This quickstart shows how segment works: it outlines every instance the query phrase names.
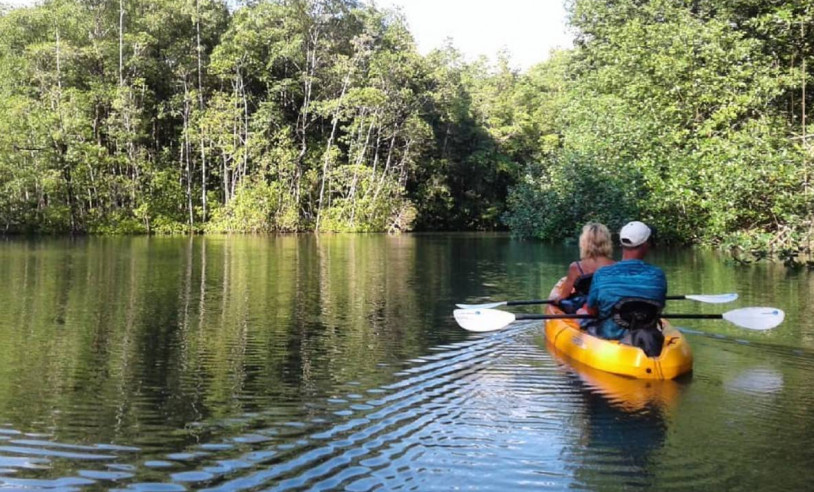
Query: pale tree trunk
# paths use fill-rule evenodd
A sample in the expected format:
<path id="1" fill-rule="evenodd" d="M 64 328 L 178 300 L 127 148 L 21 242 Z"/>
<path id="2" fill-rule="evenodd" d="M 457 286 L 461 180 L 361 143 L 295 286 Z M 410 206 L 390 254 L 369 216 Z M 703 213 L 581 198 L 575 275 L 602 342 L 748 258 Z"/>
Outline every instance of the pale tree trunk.
<path id="1" fill-rule="evenodd" d="M 814 232 L 814 215 L 811 211 L 811 206 L 812 200 L 810 196 L 809 175 L 809 145 L 807 139 L 806 88 L 807 89 L 806 81 L 807 77 L 806 58 L 804 48 L 802 50 L 802 65 L 801 114 L 803 153 L 803 163 L 804 179 L 803 177 L 804 194 L 808 197 L 807 202 L 809 205 L 809 227 L 807 235 L 807 250 L 810 257 L 812 253 L 811 243 Z M 805 22 L 801 22 L 801 29 L 800 33 L 803 46 L 805 46 Z"/>
<path id="2" fill-rule="evenodd" d="M 398 132 L 397 128 L 392 136 L 385 164 L 385 167 L 382 173 L 382 176 L 379 181 L 373 199 L 373 203 L 375 203 L 380 193 L 387 176 L 390 167 L 392 156 L 393 151 L 395 144 L 396 139 Z"/>
<path id="3" fill-rule="evenodd" d="M 123 0 L 119 0 L 119 85 L 121 88 L 124 84 L 123 67 L 123 44 L 124 14 L 125 16 Z"/>
<path id="4" fill-rule="evenodd" d="M 349 199 L 352 200 L 352 207 L 350 221 L 350 227 L 353 228 L 355 217 L 357 201 L 355 199 L 357 183 L 358 183 L 358 168 L 361 164 L 366 154 L 372 132 L 376 121 L 377 113 L 374 113 L 371 119 L 371 123 L 370 123 L 363 147 L 357 156 L 356 165 L 349 195 Z"/>
<path id="5" fill-rule="evenodd" d="M 323 161 L 322 176 L 316 219 L 315 232 L 319 232 L 322 208 L 327 178 L 328 169 L 330 158 L 330 152 L 334 141 L 339 119 L 339 111 L 341 106 L 341 102 L 349 85 L 352 68 L 350 68 L 343 82 L 343 86 L 338 101 L 337 108 L 334 112 L 332 120 L 332 129 L 327 143 Z"/>
<path id="6" fill-rule="evenodd" d="M 377 127 L 377 134 L 376 143 L 374 147 L 374 156 L 371 177 L 371 182 L 375 179 L 377 167 L 379 159 L 379 149 L 381 141 L 381 127 Z"/>
<path id="7" fill-rule="evenodd" d="M 63 179 L 65 180 L 67 197 L 70 215 L 70 228 L 72 233 L 78 232 L 78 221 L 76 215 L 76 203 L 72 180 L 72 173 L 70 165 L 67 159 L 67 155 L 68 147 L 64 140 L 65 136 L 61 136 L 58 141 L 54 139 L 53 143 L 61 169 Z M 62 85 L 61 81 L 62 77 L 61 42 L 59 26 L 55 25 L 55 47 L 57 78 L 57 90 L 56 101 L 52 102 L 52 108 L 56 110 L 60 130 L 60 134 L 65 135 L 65 129 L 61 107 Z"/>
<path id="8" fill-rule="evenodd" d="M 203 118 L 203 112 L 205 108 L 204 103 L 203 86 L 202 79 L 203 75 L 202 62 L 202 56 L 200 12 L 200 1 L 196 0 L 195 6 L 196 12 L 196 43 L 197 65 L 198 89 L 198 95 L 199 109 Z M 202 190 L 201 194 L 202 206 L 202 222 L 206 222 L 207 214 L 207 169 L 205 140 L 202 128 L 199 132 L 199 141 L 201 161 L 201 182 Z"/>
<path id="9" fill-rule="evenodd" d="M 240 89 L 243 105 L 243 130 L 242 143 L 244 152 L 243 155 L 243 159 L 241 175 L 241 180 L 245 179 L 248 170 L 249 146 L 250 138 L 249 131 L 249 110 L 245 84 L 241 72 L 239 77 L 240 83 Z"/>
<path id="10" fill-rule="evenodd" d="M 182 163 L 185 167 L 186 179 L 186 193 L 188 213 L 188 223 L 190 230 L 194 227 L 194 213 L 192 197 L 192 171 L 190 159 L 191 147 L 191 143 L 189 137 L 189 127 L 190 111 L 189 90 L 185 74 L 184 79 L 184 97 L 183 120 L 183 130 L 184 140 L 182 148 Z"/>
<path id="11" fill-rule="evenodd" d="M 399 163 L 399 184 L 402 186 L 406 185 L 406 179 L 407 175 L 406 168 L 406 164 L 413 141 L 412 139 L 407 141 L 404 152 L 401 159 Z"/>
<path id="12" fill-rule="evenodd" d="M 808 195 L 809 187 L 808 158 L 807 128 L 806 99 L 806 80 L 807 76 L 806 69 L 806 59 L 805 54 L 803 51 L 802 62 L 802 85 L 801 94 L 802 98 L 801 105 L 802 142 L 804 150 L 803 155 L 804 163 L 804 192 Z M 801 21 L 801 39 L 805 44 L 805 23 Z"/>
<path id="13" fill-rule="evenodd" d="M 317 48 L 320 34 L 319 25 L 315 24 L 308 32 L 308 44 L 306 52 L 306 64 L 303 85 L 303 103 L 299 115 L 298 115 L 296 128 L 300 138 L 300 151 L 297 157 L 296 164 L 294 181 L 295 195 L 295 203 L 300 204 L 301 185 L 304 163 L 304 158 L 307 152 L 307 130 L 310 123 L 310 105 L 312 98 L 313 81 L 316 72 L 317 58 Z"/>

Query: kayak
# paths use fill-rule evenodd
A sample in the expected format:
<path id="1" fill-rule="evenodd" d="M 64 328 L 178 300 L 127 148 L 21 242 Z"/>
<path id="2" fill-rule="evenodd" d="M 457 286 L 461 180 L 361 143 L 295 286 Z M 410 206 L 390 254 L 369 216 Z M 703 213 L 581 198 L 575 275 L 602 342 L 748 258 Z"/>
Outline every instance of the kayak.
<path id="1" fill-rule="evenodd" d="M 579 321 L 574 319 L 554 319 L 545 321 L 545 334 L 550 347 L 566 358 L 606 372 L 634 378 L 665 380 L 673 379 L 692 370 L 693 360 L 692 352 L 683 334 L 669 324 L 666 320 L 662 320 L 665 339 L 661 354 L 656 357 L 648 357 L 640 348 L 621 343 L 616 340 L 608 340 L 596 337 L 580 329 Z M 564 314 L 557 306 L 547 305 L 545 314 Z M 552 289 L 552 294 L 556 293 L 562 280 Z"/>

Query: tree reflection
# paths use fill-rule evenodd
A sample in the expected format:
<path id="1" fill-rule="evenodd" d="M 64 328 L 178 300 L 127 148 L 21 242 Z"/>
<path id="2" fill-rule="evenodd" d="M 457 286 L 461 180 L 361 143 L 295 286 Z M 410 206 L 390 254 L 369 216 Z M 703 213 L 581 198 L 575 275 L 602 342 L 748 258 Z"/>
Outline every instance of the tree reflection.
<path id="1" fill-rule="evenodd" d="M 573 381 L 583 398 L 582 412 L 574 417 L 575 423 L 581 430 L 581 439 L 568 452 L 573 455 L 569 459 L 577 486 L 592 490 L 623 489 L 628 486 L 652 488 L 657 486 L 658 453 L 664 447 L 671 417 L 691 376 L 678 380 L 645 380 L 621 377 L 586 366 L 566 359 L 549 344 L 549 351 L 560 363 L 562 368 L 574 376 Z M 619 482 L 620 477 L 624 477 L 624 482 Z"/>

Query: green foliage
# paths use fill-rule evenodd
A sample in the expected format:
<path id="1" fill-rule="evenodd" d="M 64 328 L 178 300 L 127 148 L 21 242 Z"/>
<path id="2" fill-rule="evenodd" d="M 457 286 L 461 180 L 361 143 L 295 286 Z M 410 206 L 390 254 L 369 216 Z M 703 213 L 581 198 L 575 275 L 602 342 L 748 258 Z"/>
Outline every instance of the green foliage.
<path id="1" fill-rule="evenodd" d="M 416 213 L 415 207 L 405 197 L 405 190 L 395 181 L 387 176 L 376 176 L 367 166 L 342 166 L 332 172 L 331 179 L 335 193 L 326 209 L 321 230 L 329 232 L 372 232 L 379 231 L 402 232 L 411 230 Z"/>
<path id="2" fill-rule="evenodd" d="M 0 14 L 0 187 L 6 192 L 0 200 L 0 221 L 8 232 L 174 233 L 200 231 L 364 231 L 410 230 L 414 223 L 440 228 L 496 228 L 508 185 L 514 181 L 519 159 L 535 151 L 528 121 L 513 116 L 513 88 L 517 78 L 504 61 L 493 71 L 480 64 L 468 65 L 458 58 L 420 57 L 401 16 L 350 0 L 264 0 L 229 9 L 225 0 L 101 2 L 57 0 Z M 449 193 L 444 199 L 425 183 L 437 183 Z"/>
<path id="3" fill-rule="evenodd" d="M 291 232 L 297 230 L 298 222 L 291 217 L 297 217 L 293 213 L 293 204 L 287 200 L 287 191 L 280 182 L 271 183 L 261 182 L 244 182 L 237 191 L 228 204 L 219 207 L 212 211 L 212 219 L 207 223 L 206 230 L 210 232 Z"/>
<path id="4" fill-rule="evenodd" d="M 809 91 L 799 61 L 810 55 L 810 33 L 804 28 L 811 15 L 796 2 L 739 1 L 705 2 L 575 0 L 571 5 L 571 21 L 577 32 L 577 40 L 566 70 L 558 69 L 556 58 L 527 74 L 543 81 L 542 73 L 556 74 L 562 89 L 545 97 L 553 131 L 547 135 L 540 129 L 538 165 L 533 165 L 511 192 L 506 223 L 518 234 L 554 238 L 567 236 L 587 220 L 605 220 L 612 226 L 634 216 L 655 224 L 664 240 L 716 244 L 752 256 L 763 256 L 772 251 L 793 259 L 793 251 L 809 248 L 812 218 L 808 129 L 801 126 Z"/>
<path id="5" fill-rule="evenodd" d="M 598 166 L 592 157 L 573 154 L 564 154 L 561 161 L 545 170 L 538 165 L 529 165 L 523 178 L 513 189 L 509 196 L 509 207 L 514 211 L 505 216 L 505 220 L 515 233 L 526 236 L 534 236 L 546 239 L 566 239 L 578 234 L 581 225 L 589 221 L 598 221 L 606 224 L 613 229 L 619 227 L 632 217 L 638 216 L 635 197 L 624 174 Z"/>
<path id="6" fill-rule="evenodd" d="M 0 227 L 7 232 L 74 233 L 141 233 L 337 231 L 482 230 L 508 226 L 517 234 L 552 239 L 570 237 L 586 220 L 600 220 L 615 228 L 634 216 L 656 225 L 663 240 L 719 245 L 754 256 L 781 251 L 789 263 L 811 242 L 814 203 L 808 114 L 814 35 L 811 10 L 799 0 L 642 1 L 573 0 L 569 6 L 577 43 L 524 73 L 511 69 L 508 54 L 469 63 L 450 45 L 421 57 L 401 15 L 351 0 L 261 0 L 229 9 L 225 0 L 136 0 L 132 2 L 57 0 L 0 14 Z"/>

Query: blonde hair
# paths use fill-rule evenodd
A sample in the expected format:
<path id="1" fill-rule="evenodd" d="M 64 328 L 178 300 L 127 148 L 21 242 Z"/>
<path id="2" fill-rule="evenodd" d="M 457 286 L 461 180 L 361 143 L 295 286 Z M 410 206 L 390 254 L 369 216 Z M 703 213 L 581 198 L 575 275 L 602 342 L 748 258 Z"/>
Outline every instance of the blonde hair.
<path id="1" fill-rule="evenodd" d="M 612 244 L 611 235 L 607 227 L 600 223 L 594 222 L 590 222 L 583 227 L 579 240 L 580 255 L 580 259 L 603 257 L 611 257 L 613 248 Z"/>

